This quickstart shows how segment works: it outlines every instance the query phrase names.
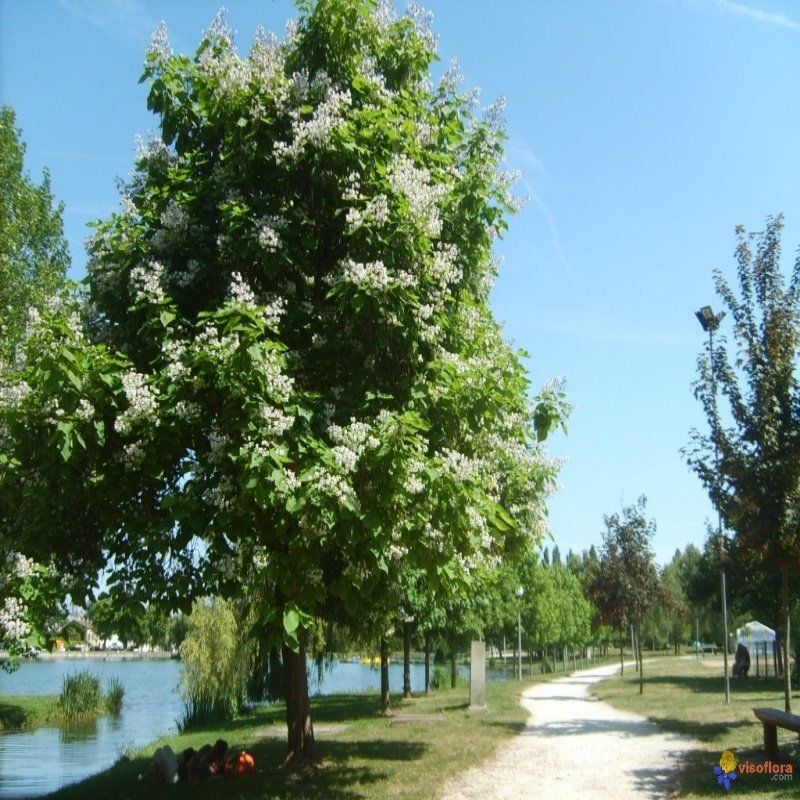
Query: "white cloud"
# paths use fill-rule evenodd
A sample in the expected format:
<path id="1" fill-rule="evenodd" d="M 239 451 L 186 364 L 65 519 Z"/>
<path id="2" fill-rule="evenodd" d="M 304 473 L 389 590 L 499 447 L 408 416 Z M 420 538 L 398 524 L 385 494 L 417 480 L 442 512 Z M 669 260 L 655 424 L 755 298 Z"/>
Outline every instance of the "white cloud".
<path id="1" fill-rule="evenodd" d="M 99 29 L 110 32 L 120 32 L 140 43 L 148 40 L 156 24 L 145 6 L 138 0 L 58 0 L 60 6 L 76 18 L 82 20 Z"/>
<path id="2" fill-rule="evenodd" d="M 716 7 L 723 11 L 745 17 L 760 23 L 764 23 L 774 25 L 796 32 L 800 32 L 800 22 L 794 20 L 781 13 L 766 11 L 762 9 L 753 7 L 733 0 L 710 0 Z"/>

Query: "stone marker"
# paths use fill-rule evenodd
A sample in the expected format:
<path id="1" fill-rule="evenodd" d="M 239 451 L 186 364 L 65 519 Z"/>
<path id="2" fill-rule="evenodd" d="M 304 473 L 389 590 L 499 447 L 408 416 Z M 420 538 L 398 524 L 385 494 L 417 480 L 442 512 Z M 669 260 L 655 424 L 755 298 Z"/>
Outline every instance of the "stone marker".
<path id="1" fill-rule="evenodd" d="M 470 710 L 485 710 L 486 706 L 485 701 L 485 643 L 482 641 L 472 641 L 471 646 L 470 673 Z"/>

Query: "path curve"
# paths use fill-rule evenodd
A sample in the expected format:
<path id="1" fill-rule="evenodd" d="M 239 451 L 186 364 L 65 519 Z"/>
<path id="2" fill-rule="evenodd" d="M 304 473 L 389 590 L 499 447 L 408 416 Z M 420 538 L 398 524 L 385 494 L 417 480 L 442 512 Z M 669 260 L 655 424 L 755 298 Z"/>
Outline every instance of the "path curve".
<path id="1" fill-rule="evenodd" d="M 532 714 L 523 732 L 498 750 L 490 760 L 461 774 L 445 786 L 440 800 L 484 800 L 488 797 L 500 800 L 579 798 L 583 800 L 642 800 L 646 798 L 666 798 L 676 795 L 674 774 L 681 756 L 698 744 L 687 738 L 664 732 L 656 725 L 637 715 L 619 710 L 590 696 L 588 687 L 619 670 L 614 666 L 576 672 L 560 680 L 537 684 L 523 692 L 522 705 Z"/>

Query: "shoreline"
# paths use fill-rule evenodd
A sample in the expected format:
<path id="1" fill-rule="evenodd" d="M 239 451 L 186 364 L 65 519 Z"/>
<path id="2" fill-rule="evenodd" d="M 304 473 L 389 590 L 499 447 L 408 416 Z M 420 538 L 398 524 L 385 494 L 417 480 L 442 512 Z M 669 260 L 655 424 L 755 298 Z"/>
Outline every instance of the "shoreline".
<path id="1" fill-rule="evenodd" d="M 36 657 L 19 659 L 20 664 L 34 663 L 38 661 L 75 660 L 115 661 L 136 660 L 168 660 L 173 658 L 177 659 L 177 655 L 164 651 L 139 652 L 135 651 L 91 651 L 81 652 L 77 651 L 55 652 L 42 651 Z M 8 659 L 8 653 L 0 650 L 0 663 Z"/>

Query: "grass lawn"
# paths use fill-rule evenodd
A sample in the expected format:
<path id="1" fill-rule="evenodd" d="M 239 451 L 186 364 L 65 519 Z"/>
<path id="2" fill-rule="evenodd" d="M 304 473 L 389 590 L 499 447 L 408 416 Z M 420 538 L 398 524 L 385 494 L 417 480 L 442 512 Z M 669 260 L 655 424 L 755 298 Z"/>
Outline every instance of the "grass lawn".
<path id="1" fill-rule="evenodd" d="M 31 730 L 40 727 L 60 724 L 60 714 L 57 705 L 59 696 L 53 695 L 0 695 L 0 732 Z"/>
<path id="2" fill-rule="evenodd" d="M 283 707 L 264 708 L 236 721 L 197 732 L 164 738 L 131 755 L 109 770 L 49 796 L 63 800 L 106 797 L 123 799 L 194 798 L 324 798 L 332 800 L 354 800 L 358 798 L 420 800 L 434 797 L 446 779 L 488 758 L 500 743 L 523 729 L 527 714 L 518 703 L 521 691 L 532 683 L 532 679 L 487 684 L 487 712 L 469 712 L 468 687 L 442 689 L 404 701 L 394 695 L 391 716 L 381 716 L 376 695 L 338 695 L 314 698 L 311 705 L 317 740 L 315 760 L 310 765 L 289 769 L 282 765 L 286 749 Z M 191 785 L 154 786 L 137 778 L 146 773 L 154 748 L 167 742 L 176 753 L 189 746 L 196 747 L 223 737 L 231 748 L 246 748 L 256 759 L 256 774 L 234 779 L 214 778 Z M 390 724 L 393 714 L 444 714 L 444 722 L 396 725 Z M 346 725 L 346 729 L 333 733 L 324 729 L 333 725 Z"/>
<path id="3" fill-rule="evenodd" d="M 680 774 L 679 796 L 687 798 L 721 797 L 728 793 L 718 785 L 713 770 L 724 750 L 732 750 L 739 762 L 763 764 L 766 758 L 763 752 L 763 728 L 752 712 L 753 707 L 783 708 L 783 693 L 776 678 L 754 678 L 731 681 L 731 704 L 725 705 L 721 658 L 691 658 L 662 658 L 646 664 L 644 695 L 638 695 L 638 679 L 634 670 L 626 668 L 624 677 L 615 676 L 596 685 L 593 690 L 594 695 L 616 707 L 650 718 L 665 730 L 694 738 L 699 744 L 699 749 L 686 758 Z M 797 734 L 779 728 L 778 733 L 780 761 L 792 764 L 795 772 L 792 782 L 778 782 L 763 774 L 741 774 L 732 783 L 729 796 L 748 799 L 797 796 L 800 791 L 800 751 Z M 793 692 L 793 711 L 800 714 L 800 691 Z"/>

